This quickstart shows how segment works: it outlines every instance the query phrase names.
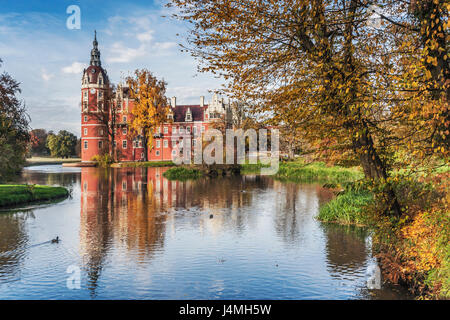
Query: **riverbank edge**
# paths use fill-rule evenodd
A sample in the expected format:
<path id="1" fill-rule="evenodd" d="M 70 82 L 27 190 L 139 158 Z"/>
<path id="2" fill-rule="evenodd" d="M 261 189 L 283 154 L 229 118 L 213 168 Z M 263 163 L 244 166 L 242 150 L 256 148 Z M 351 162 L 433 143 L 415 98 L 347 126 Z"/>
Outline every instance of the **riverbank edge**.
<path id="1" fill-rule="evenodd" d="M 41 185 L 14 185 L 0 184 L 0 208 L 19 205 L 24 204 L 41 201 L 47 201 L 65 198 L 69 195 L 69 191 L 63 187 L 57 187 Z"/>
<path id="2" fill-rule="evenodd" d="M 81 161 L 81 159 L 79 158 L 69 158 L 65 159 L 59 158 L 54 158 L 34 157 L 26 159 L 24 166 L 25 167 L 33 166 L 46 165 L 57 165 L 67 163 L 76 163 Z"/>
<path id="3" fill-rule="evenodd" d="M 135 161 L 131 162 L 121 162 L 111 163 L 108 167 L 115 168 L 128 168 L 147 167 L 172 167 L 176 165 L 171 161 L 139 161 L 133 162 Z"/>

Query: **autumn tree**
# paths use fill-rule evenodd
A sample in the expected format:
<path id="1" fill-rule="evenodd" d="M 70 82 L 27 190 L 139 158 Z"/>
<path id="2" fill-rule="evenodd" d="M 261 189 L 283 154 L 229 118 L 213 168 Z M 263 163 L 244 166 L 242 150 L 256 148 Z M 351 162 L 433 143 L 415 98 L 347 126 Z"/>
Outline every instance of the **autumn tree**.
<path id="1" fill-rule="evenodd" d="M 144 151 L 144 160 L 147 161 L 147 150 L 152 147 L 153 138 L 156 133 L 157 128 L 163 123 L 168 121 L 167 117 L 169 109 L 169 104 L 166 95 L 166 87 L 167 83 L 163 80 L 159 80 L 147 69 L 135 70 L 134 77 L 130 76 L 126 80 L 130 90 L 130 96 L 134 101 L 133 108 L 131 112 L 132 115 L 129 120 L 130 131 L 133 136 L 142 136 Z"/>
<path id="2" fill-rule="evenodd" d="M 427 126 L 426 120 L 438 116 L 440 125 L 447 106 L 440 97 L 435 100 L 427 99 L 434 94 L 408 96 L 412 87 L 417 91 L 417 83 L 407 75 L 420 76 L 428 71 L 419 64 L 424 59 L 436 64 L 433 56 L 438 53 L 444 59 L 446 44 L 438 41 L 440 31 L 447 38 L 444 18 L 449 9 L 443 0 L 417 1 L 421 5 L 427 2 L 425 23 L 418 18 L 423 13 L 414 11 L 406 1 L 376 1 L 385 14 L 373 14 L 374 1 L 354 0 L 331 1 L 321 0 L 253 1 L 173 0 L 172 4 L 180 9 L 173 17 L 191 22 L 192 26 L 185 48 L 201 61 L 200 70 L 221 75 L 227 82 L 225 90 L 238 99 L 252 102 L 258 112 L 274 115 L 275 122 L 279 122 L 277 115 L 284 114 L 293 116 L 282 121 L 287 124 L 301 119 L 307 138 L 319 152 L 350 155 L 358 159 L 367 178 L 383 186 L 382 196 L 387 214 L 401 215 L 401 207 L 390 181 L 390 172 L 395 167 L 394 153 L 413 140 L 423 140 L 436 130 L 436 126 Z M 431 27 L 437 30 L 434 41 L 427 32 Z M 440 77 L 435 83 L 439 89 L 445 85 Z M 374 18 L 381 22 L 379 26 L 370 23 Z M 405 44 L 405 39 L 417 39 L 421 40 Z M 424 115 L 423 107 L 426 103 L 428 107 Z M 419 63 L 411 63 L 415 58 Z M 443 147 L 444 154 L 449 150 Z"/>
<path id="3" fill-rule="evenodd" d="M 46 146 L 47 132 L 45 129 L 34 129 L 30 131 L 31 152 L 32 154 L 41 155 L 48 154 L 48 150 Z"/>

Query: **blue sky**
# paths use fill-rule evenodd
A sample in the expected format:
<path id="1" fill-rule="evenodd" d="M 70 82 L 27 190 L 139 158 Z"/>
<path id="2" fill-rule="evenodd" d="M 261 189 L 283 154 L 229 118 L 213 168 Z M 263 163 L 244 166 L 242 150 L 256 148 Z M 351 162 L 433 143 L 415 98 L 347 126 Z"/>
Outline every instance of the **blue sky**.
<path id="1" fill-rule="evenodd" d="M 179 43 L 184 41 L 187 30 L 186 25 L 169 17 L 172 9 L 165 8 L 166 1 L 153 0 L 118 1 L 114 0 L 102 1 L 98 0 L 72 1 L 59 0 L 45 1 L 0 0 L 0 57 L 3 61 L 0 72 L 6 71 L 21 83 L 22 92 L 21 97 L 25 102 L 31 119 L 31 127 L 57 131 L 63 128 L 80 135 L 80 114 L 79 110 L 81 77 L 82 69 L 88 65 L 92 46 L 94 29 L 96 29 L 102 63 L 112 82 L 117 84 L 121 79 L 137 68 L 149 68 L 158 78 L 164 78 L 168 83 L 168 97 L 177 96 L 177 103 L 184 104 L 199 103 L 199 95 L 204 95 L 208 101 L 211 96 L 210 90 L 219 89 L 222 81 L 209 74 L 197 74 L 197 62 L 187 53 L 180 51 Z M 81 29 L 70 30 L 65 26 L 69 15 L 65 12 L 69 5 L 79 5 L 81 12 Z"/>

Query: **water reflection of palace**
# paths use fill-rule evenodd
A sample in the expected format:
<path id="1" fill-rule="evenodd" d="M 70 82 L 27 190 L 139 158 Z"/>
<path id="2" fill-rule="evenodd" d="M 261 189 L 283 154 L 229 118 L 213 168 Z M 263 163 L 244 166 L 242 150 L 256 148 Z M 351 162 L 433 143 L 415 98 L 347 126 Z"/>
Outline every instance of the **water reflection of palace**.
<path id="1" fill-rule="evenodd" d="M 154 250 L 163 246 L 165 229 L 173 233 L 179 224 L 205 232 L 219 233 L 224 230 L 231 230 L 238 233 L 257 219 L 254 213 L 241 208 L 251 207 L 254 196 L 260 193 L 253 190 L 277 189 L 274 199 L 267 199 L 269 205 L 273 205 L 276 232 L 288 241 L 292 241 L 297 238 L 302 227 L 309 223 L 310 216 L 298 213 L 316 211 L 320 203 L 331 197 L 319 187 L 282 182 L 259 176 L 250 176 L 220 179 L 213 182 L 208 179 L 201 179 L 193 181 L 171 181 L 162 177 L 166 168 L 123 168 L 119 170 L 99 170 L 95 168 L 82 168 L 81 179 L 81 217 L 80 238 L 82 251 L 88 256 L 99 251 L 97 246 L 106 247 L 112 242 L 118 242 L 130 249 L 136 249 L 141 256 L 151 255 Z"/>
<path id="2" fill-rule="evenodd" d="M 226 233 L 239 236 L 258 229 L 261 223 L 269 224 L 280 242 L 289 247 L 308 246 L 311 239 L 309 232 L 318 227 L 314 217 L 320 205 L 332 197 L 332 193 L 316 185 L 311 185 L 281 182 L 267 177 L 253 176 L 218 178 L 213 181 L 207 178 L 184 182 L 168 180 L 162 176 L 166 168 L 125 168 L 114 170 L 101 170 L 94 168 L 82 168 L 81 177 L 81 191 L 80 246 L 91 292 L 95 295 L 98 280 L 105 265 L 118 249 L 122 248 L 129 260 L 119 263 L 145 263 L 159 253 L 163 254 L 165 242 L 176 233 L 178 229 L 192 231 L 212 237 Z M 341 231 L 335 231 L 334 226 L 324 226 L 322 230 L 326 239 L 325 251 L 329 272 L 338 275 L 342 273 L 339 267 L 360 269 L 367 255 L 363 238 L 351 239 L 353 233 L 347 235 Z"/>

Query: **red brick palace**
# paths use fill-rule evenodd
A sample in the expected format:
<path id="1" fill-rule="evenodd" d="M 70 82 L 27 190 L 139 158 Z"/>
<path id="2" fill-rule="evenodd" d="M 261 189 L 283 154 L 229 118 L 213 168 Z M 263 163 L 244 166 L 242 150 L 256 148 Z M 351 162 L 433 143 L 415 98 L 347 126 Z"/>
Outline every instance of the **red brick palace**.
<path id="1" fill-rule="evenodd" d="M 106 70 L 101 66 L 100 53 L 97 40 L 95 35 L 91 52 L 90 66 L 83 71 L 81 91 L 81 157 L 83 162 L 90 162 L 95 155 L 108 153 L 111 147 L 109 141 L 108 126 L 112 117 L 111 108 L 105 101 L 111 86 Z M 171 105 L 169 115 L 171 121 L 160 126 L 154 138 L 152 148 L 148 148 L 147 160 L 151 161 L 172 160 L 172 156 L 176 154 L 177 150 L 176 146 L 181 135 L 189 135 L 193 136 L 205 131 L 213 120 L 220 118 L 230 119 L 232 115 L 230 104 L 226 103 L 215 94 L 210 104 L 205 104 L 204 97 L 200 97 L 200 103 L 196 105 L 177 105 L 176 97 L 171 98 Z M 118 161 L 139 161 L 144 159 L 144 150 L 140 137 L 132 137 L 129 133 L 128 124 L 132 116 L 133 101 L 129 96 L 129 88 L 125 85 L 118 85 L 114 94 L 114 102 L 120 101 L 121 106 L 117 108 L 115 113 L 116 119 L 115 135 L 114 142 Z M 195 143 L 193 138 L 191 143 Z"/>

